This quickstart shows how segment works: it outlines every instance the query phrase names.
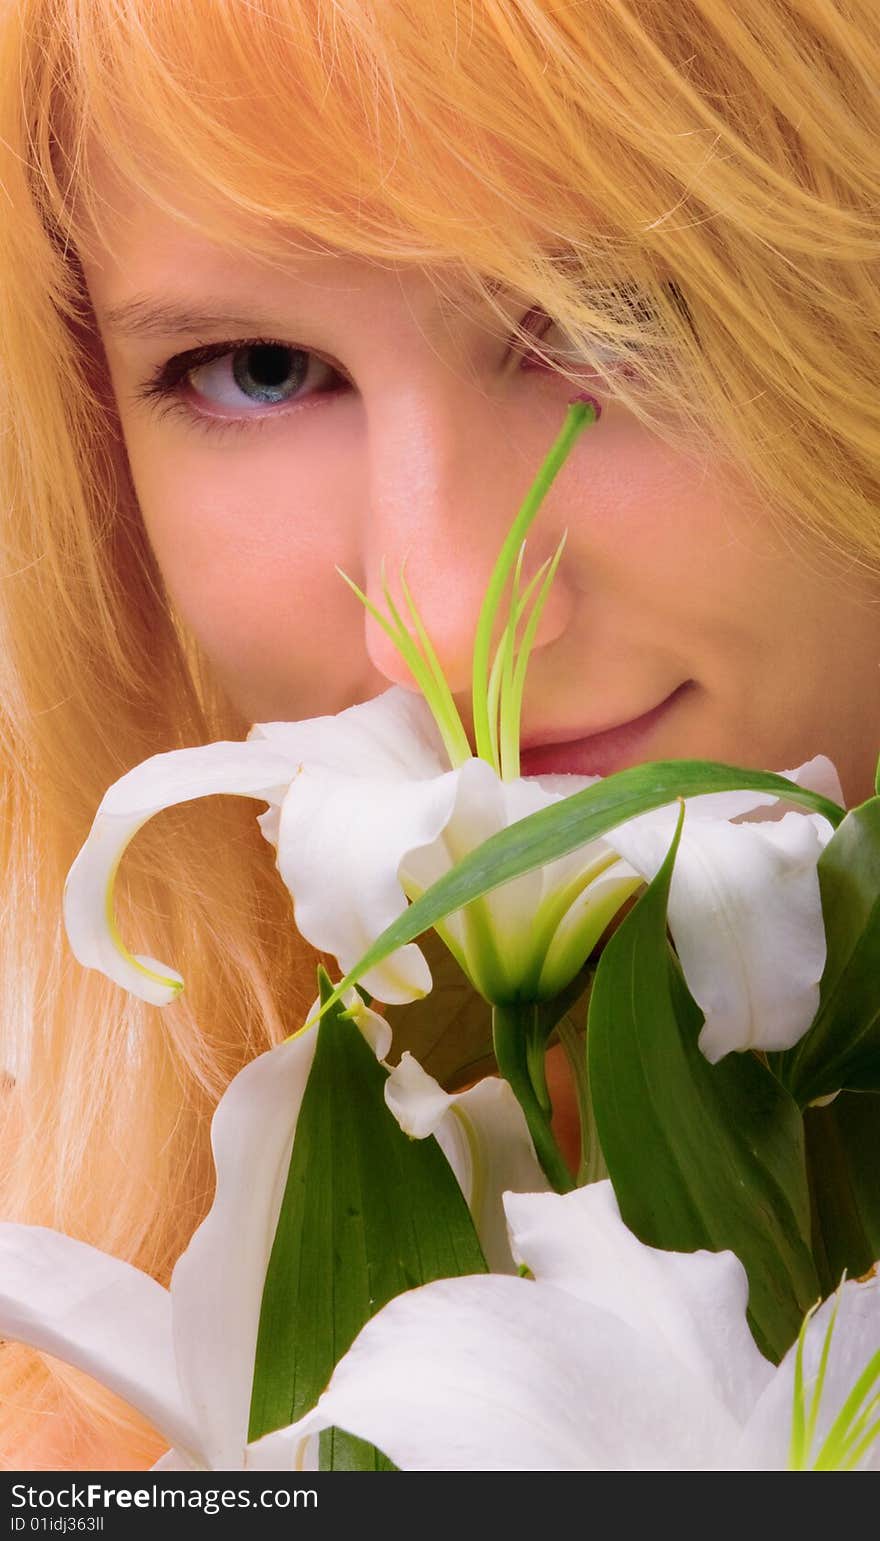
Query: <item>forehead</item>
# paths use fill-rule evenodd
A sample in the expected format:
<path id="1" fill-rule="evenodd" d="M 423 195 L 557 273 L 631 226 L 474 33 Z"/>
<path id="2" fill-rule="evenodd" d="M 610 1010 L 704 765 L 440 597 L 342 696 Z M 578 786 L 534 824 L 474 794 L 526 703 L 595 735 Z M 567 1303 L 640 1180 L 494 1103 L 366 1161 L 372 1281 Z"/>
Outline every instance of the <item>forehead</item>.
<path id="1" fill-rule="evenodd" d="M 104 288 L 124 276 L 133 289 L 145 268 L 158 277 L 179 279 L 195 270 L 206 277 L 246 265 L 265 274 L 298 266 L 304 277 L 329 260 L 355 264 L 359 259 L 319 241 L 305 232 L 256 219 L 229 203 L 222 205 L 167 178 L 155 183 L 148 191 L 124 179 L 97 153 L 90 174 L 90 214 L 78 228 L 77 245 L 80 259 L 90 281 Z"/>
<path id="2" fill-rule="evenodd" d="M 375 313 L 376 306 L 396 299 L 428 325 L 445 328 L 454 318 L 479 306 L 479 294 L 497 294 L 503 285 L 484 278 L 478 288 L 466 269 L 454 264 L 395 264 L 332 247 L 301 230 L 247 217 L 232 208 L 219 209 L 199 197 L 183 197 L 176 185 L 150 194 L 122 181 L 104 165 L 100 187 L 100 225 L 91 225 L 79 257 L 101 333 L 123 342 L 230 328 L 250 331 L 259 312 L 269 328 L 275 315 L 279 332 L 298 315 L 310 320 L 330 316 L 337 325 Z M 524 296 L 511 296 L 516 305 L 524 304 Z"/>
<path id="3" fill-rule="evenodd" d="M 390 293 L 430 296 L 432 312 L 444 321 L 504 287 L 498 280 L 475 279 L 464 264 L 434 262 L 428 265 L 381 260 L 341 249 L 302 230 L 247 214 L 230 204 L 222 207 L 167 180 L 148 192 L 124 180 L 99 157 L 92 183 L 99 218 L 89 221 L 77 246 L 90 296 L 102 327 L 121 336 L 155 336 L 234 322 L 236 307 L 244 318 L 253 314 L 255 297 L 271 303 L 273 296 L 287 303 L 295 290 L 309 309 L 350 304 L 356 309 Z M 222 302 L 222 317 L 213 299 Z"/>

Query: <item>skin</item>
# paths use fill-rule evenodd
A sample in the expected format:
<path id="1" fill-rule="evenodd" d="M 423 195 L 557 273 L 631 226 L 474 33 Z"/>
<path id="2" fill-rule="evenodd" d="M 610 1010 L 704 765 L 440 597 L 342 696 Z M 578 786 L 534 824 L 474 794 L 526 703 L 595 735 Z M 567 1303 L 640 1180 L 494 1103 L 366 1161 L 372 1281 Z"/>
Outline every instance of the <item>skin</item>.
<path id="1" fill-rule="evenodd" d="M 564 419 L 573 385 L 509 343 L 502 324 L 473 298 L 445 315 L 429 271 L 299 250 L 280 271 L 241 249 L 225 249 L 107 180 L 107 230 L 83 263 L 144 523 L 170 593 L 244 717 L 257 722 L 333 713 L 410 678 L 397 652 L 334 571 L 338 563 L 380 607 L 383 559 L 395 593 L 402 564 L 448 678 L 467 720 L 472 636 L 486 581 L 513 514 Z M 584 367 L 580 382 L 603 403 L 602 420 L 582 435 L 544 504 L 528 544 L 527 575 L 569 534 L 530 666 L 523 718 L 524 741 L 555 745 L 640 717 L 683 687 L 651 731 L 616 749 L 615 764 L 579 767 L 605 769 L 650 758 L 703 757 L 782 771 L 824 752 L 836 762 L 849 804 L 869 795 L 880 736 L 877 683 L 880 607 L 866 581 L 833 576 L 821 553 L 798 552 L 741 487 L 701 452 L 685 455 L 660 442 L 613 399 L 613 380 Z M 292 353 L 283 355 L 287 400 L 268 406 L 234 380 L 230 354 L 188 377 L 171 414 L 136 393 L 165 360 L 208 342 L 235 346 L 262 336 L 313 354 L 293 395 Z M 219 296 L 213 308 L 237 319 L 160 336 L 128 337 L 111 325 L 110 310 L 141 295 L 197 303 Z M 552 747 L 532 769 L 575 769 Z M 526 313 L 529 297 L 509 296 L 511 322 Z M 256 376 L 261 355 L 238 354 Z"/>

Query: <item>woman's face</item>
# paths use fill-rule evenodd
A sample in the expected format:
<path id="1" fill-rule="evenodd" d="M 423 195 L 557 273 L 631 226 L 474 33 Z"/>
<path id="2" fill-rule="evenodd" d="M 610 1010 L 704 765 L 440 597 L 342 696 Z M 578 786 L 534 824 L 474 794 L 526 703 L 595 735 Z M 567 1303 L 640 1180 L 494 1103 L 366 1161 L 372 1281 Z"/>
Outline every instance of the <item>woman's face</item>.
<path id="1" fill-rule="evenodd" d="M 214 244 L 150 204 L 113 190 L 113 244 L 84 263 L 145 526 L 171 595 L 243 715 L 256 722 L 333 713 L 409 679 L 401 658 L 336 572 L 340 566 L 381 609 L 383 563 L 395 595 L 402 567 L 467 722 L 471 647 L 485 584 L 514 513 L 563 421 L 573 385 L 509 343 L 497 316 L 419 270 L 299 251 L 282 271 Z M 530 665 L 523 721 L 524 771 L 607 772 L 648 758 L 703 757 L 782 771 L 822 752 L 836 760 L 849 802 L 868 794 L 879 741 L 880 608 L 867 586 L 829 574 L 819 552 L 809 561 L 774 533 L 763 509 L 704 455 L 673 452 L 613 401 L 613 383 L 584 368 L 582 384 L 604 404 L 601 421 L 583 433 L 546 499 L 529 539 L 526 577 L 569 535 Z M 528 298 L 509 298 L 511 324 L 529 310 Z"/>

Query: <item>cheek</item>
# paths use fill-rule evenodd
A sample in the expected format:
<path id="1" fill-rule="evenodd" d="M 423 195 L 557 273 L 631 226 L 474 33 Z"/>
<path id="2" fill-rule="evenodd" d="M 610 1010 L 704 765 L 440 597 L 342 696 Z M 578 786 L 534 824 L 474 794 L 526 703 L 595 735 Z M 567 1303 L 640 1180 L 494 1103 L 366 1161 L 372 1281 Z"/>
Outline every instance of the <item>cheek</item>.
<path id="1" fill-rule="evenodd" d="M 148 535 L 174 605 L 206 653 L 236 705 L 250 720 L 269 720 L 337 709 L 335 698 L 346 704 L 356 660 L 363 652 L 364 623 L 360 605 L 334 570 L 337 563 L 357 580 L 358 456 L 328 458 L 282 445 L 247 445 L 244 433 L 239 444 L 156 445 L 147 437 L 128 436 L 133 479 Z"/>
<path id="2" fill-rule="evenodd" d="M 699 461 L 686 461 L 675 449 L 648 434 L 625 413 L 615 413 L 613 406 L 602 425 L 605 433 L 601 443 L 597 437 L 592 465 L 583 456 L 582 469 L 593 471 L 593 487 L 584 479 L 581 507 L 594 513 L 590 528 L 598 546 L 637 568 L 668 570 L 698 555 L 705 543 L 707 503 L 711 502 L 712 484 L 707 467 Z M 714 535 L 718 533 L 717 521 L 710 515 Z"/>
<path id="3" fill-rule="evenodd" d="M 584 578 L 600 605 L 626 603 L 630 624 L 638 627 L 640 618 L 676 628 L 685 617 L 700 618 L 712 632 L 722 631 L 748 608 L 755 584 L 764 576 L 769 556 L 765 524 L 755 507 L 708 458 L 689 457 L 645 432 L 626 415 L 615 416 L 613 407 L 602 421 L 603 438 L 596 437 L 594 454 L 578 461 L 577 520 L 572 532 L 579 545 Z"/>

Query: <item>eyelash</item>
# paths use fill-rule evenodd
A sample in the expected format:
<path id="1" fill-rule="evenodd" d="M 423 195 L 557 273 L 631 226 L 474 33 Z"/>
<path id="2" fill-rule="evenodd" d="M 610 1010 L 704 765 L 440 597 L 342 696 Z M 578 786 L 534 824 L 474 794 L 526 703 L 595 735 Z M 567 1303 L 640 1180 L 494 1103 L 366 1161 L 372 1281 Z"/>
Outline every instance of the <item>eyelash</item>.
<path id="1" fill-rule="evenodd" d="M 135 399 L 148 403 L 161 418 L 182 417 L 188 425 L 209 433 L 249 430 L 254 431 L 284 415 L 300 400 L 310 400 L 319 395 L 332 394 L 340 381 L 347 383 L 346 378 L 337 368 L 314 351 L 297 348 L 281 339 L 269 337 L 254 337 L 203 345 L 174 356 L 161 364 L 147 380 L 135 390 Z M 258 347 L 277 347 L 327 364 L 337 378 L 335 386 L 311 392 L 302 398 L 294 397 L 277 410 L 245 414 L 240 417 L 215 415 L 204 412 L 193 406 L 183 392 L 188 376 L 198 368 L 248 349 Z"/>
<path id="2" fill-rule="evenodd" d="M 278 338 L 255 337 L 202 345 L 174 356 L 162 363 L 134 393 L 137 400 L 147 402 L 161 418 L 181 417 L 189 426 L 210 434 L 247 431 L 254 432 L 292 411 L 300 401 L 311 401 L 317 396 L 335 394 L 340 382 L 351 383 L 334 365 L 313 350 L 298 348 Z M 266 346 L 277 347 L 323 363 L 336 375 L 336 384 L 312 392 L 303 397 L 293 397 L 276 411 L 268 410 L 261 413 L 248 413 L 238 417 L 206 413 L 191 404 L 183 390 L 189 376 L 198 368 L 248 349 Z M 540 329 L 534 332 L 535 341 L 540 340 L 554 324 L 545 313 L 535 310 L 524 319 L 523 326 L 541 322 Z M 540 361 L 531 368 L 547 369 Z"/>

